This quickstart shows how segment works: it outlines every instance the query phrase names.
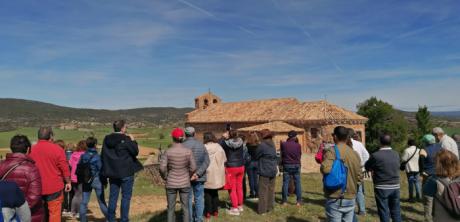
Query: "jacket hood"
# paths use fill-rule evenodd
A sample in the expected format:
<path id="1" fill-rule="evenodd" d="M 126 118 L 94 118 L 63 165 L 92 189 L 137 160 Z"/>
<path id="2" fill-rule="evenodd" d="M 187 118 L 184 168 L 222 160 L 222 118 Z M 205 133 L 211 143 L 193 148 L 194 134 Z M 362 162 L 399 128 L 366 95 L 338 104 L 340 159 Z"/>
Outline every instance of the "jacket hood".
<path id="1" fill-rule="evenodd" d="M 6 155 L 6 159 L 19 162 L 20 161 L 29 161 L 33 163 L 35 163 L 36 162 L 27 155 L 22 153 L 9 153 L 7 154 Z"/>
<path id="2" fill-rule="evenodd" d="M 241 138 L 238 138 L 234 139 L 230 139 L 225 141 L 226 145 L 231 148 L 235 149 L 240 148 L 243 144 L 243 140 Z"/>
<path id="3" fill-rule="evenodd" d="M 71 160 L 77 162 L 81 159 L 79 158 L 85 153 L 82 151 L 75 151 L 77 152 L 73 152 L 71 156 Z"/>
<path id="4" fill-rule="evenodd" d="M 112 133 L 106 137 L 105 142 L 107 146 L 107 148 L 112 149 L 116 148 L 116 146 L 126 139 L 124 135 L 125 134 L 117 133 Z"/>
<path id="5" fill-rule="evenodd" d="M 217 143 L 211 143 L 213 142 L 205 144 L 206 149 L 208 153 L 210 156 L 220 151 L 221 149 L 222 151 L 222 147 Z"/>

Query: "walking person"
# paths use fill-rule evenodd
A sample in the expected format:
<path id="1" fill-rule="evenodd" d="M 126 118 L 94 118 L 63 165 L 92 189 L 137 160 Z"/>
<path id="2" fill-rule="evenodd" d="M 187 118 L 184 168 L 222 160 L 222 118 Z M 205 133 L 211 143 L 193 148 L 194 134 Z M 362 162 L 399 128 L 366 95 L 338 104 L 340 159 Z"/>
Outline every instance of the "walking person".
<path id="1" fill-rule="evenodd" d="M 242 211 L 243 213 L 243 185 L 242 185 L 244 173 L 244 147 L 243 140 L 238 136 L 238 132 L 235 130 L 230 130 L 228 133 L 228 138 L 222 140 L 220 144 L 223 148 L 226 154 L 227 161 L 225 166 L 226 174 L 226 183 L 225 187 L 229 192 L 230 197 L 232 206 L 230 210 L 228 210 L 228 214 L 236 216 L 239 216 Z"/>
<path id="2" fill-rule="evenodd" d="M 353 150 L 356 151 L 360 158 L 360 162 L 362 175 L 366 174 L 365 173 L 365 169 L 364 166 L 365 164 L 368 160 L 370 155 L 369 154 L 366 148 L 362 142 L 360 137 L 358 133 L 356 133 L 353 129 L 349 129 L 351 137 L 350 138 Z M 358 185 L 356 199 L 357 204 L 358 208 L 358 215 L 362 215 L 360 216 L 366 215 L 366 209 L 364 187 L 364 180 L 362 180 Z"/>
<path id="3" fill-rule="evenodd" d="M 51 222 L 61 222 L 61 214 L 63 199 L 63 193 L 71 191 L 71 186 L 69 166 L 65 156 L 64 150 L 59 146 L 53 143 L 53 132 L 51 127 L 41 127 L 38 131 L 38 141 L 31 149 L 30 157 L 35 161 L 35 164 L 39 171 L 41 177 L 42 191 L 42 198 L 45 202 L 45 220 Z"/>
<path id="4" fill-rule="evenodd" d="M 381 148 L 372 154 L 370 158 L 365 165 L 366 170 L 372 172 L 374 187 L 375 198 L 379 217 L 381 222 L 389 222 L 391 217 L 392 222 L 401 222 L 400 201 L 400 175 L 399 171 L 400 165 L 400 161 L 399 154 L 391 148 L 392 141 L 391 136 L 387 134 L 380 135 L 380 142 Z"/>
<path id="5" fill-rule="evenodd" d="M 114 133 L 107 135 L 104 139 L 101 152 L 103 176 L 108 177 L 110 186 L 107 221 L 112 222 L 116 221 L 115 215 L 119 194 L 121 189 L 121 221 L 124 222 L 129 221 L 129 216 L 130 204 L 134 182 L 134 174 L 143 169 L 142 165 L 137 158 L 139 151 L 138 145 L 133 136 L 127 133 L 127 123 L 123 120 L 118 120 L 113 123 Z"/>
<path id="6" fill-rule="evenodd" d="M 256 151 L 256 159 L 258 162 L 259 184 L 259 197 L 257 213 L 260 214 L 266 214 L 274 209 L 275 195 L 275 185 L 277 170 L 278 163 L 278 159 L 276 153 L 276 149 L 275 145 L 273 141 L 273 134 L 269 129 L 265 129 L 260 132 L 262 140 L 258 147 Z"/>
<path id="7" fill-rule="evenodd" d="M 419 178 L 420 174 L 419 173 L 419 156 L 421 150 L 416 147 L 416 143 L 414 139 L 408 139 L 408 145 L 409 147 L 405 149 L 402 155 L 401 159 L 402 163 L 401 166 L 401 170 L 404 170 L 406 172 L 408 183 L 409 198 L 409 202 L 413 202 L 421 200 L 421 190 Z M 415 200 L 414 197 L 414 188 L 415 190 Z"/>
<path id="8" fill-rule="evenodd" d="M 438 222 L 451 222 L 458 221 L 460 215 L 455 215 L 458 217 L 454 217 L 448 210 L 445 206 L 457 207 L 458 211 L 458 205 L 452 205 L 452 203 L 447 204 L 442 196 L 447 194 L 443 194 L 448 191 L 446 187 L 452 183 L 457 183 L 453 185 L 457 190 L 456 194 L 453 191 L 449 196 L 449 201 L 455 201 L 458 203 L 458 188 L 460 184 L 460 163 L 457 157 L 453 153 L 444 149 L 437 153 L 436 158 L 436 177 L 430 177 L 426 183 L 423 189 L 424 194 L 432 197 L 434 201 L 433 202 L 433 221 Z M 455 197 L 450 195 L 457 195 Z"/>
<path id="9" fill-rule="evenodd" d="M 215 135 L 210 132 L 206 132 L 203 139 L 205 146 L 209 156 L 210 162 L 209 166 L 206 173 L 207 177 L 207 180 L 204 185 L 204 196 L 205 202 L 204 215 L 206 220 L 210 220 L 211 216 L 218 217 L 219 201 L 218 191 L 225 185 L 225 162 L 227 161 L 226 157 L 225 152 L 221 146 L 217 142 Z"/>
<path id="10" fill-rule="evenodd" d="M 15 182 L 17 184 L 24 195 L 30 209 L 32 222 L 41 222 L 44 217 L 44 212 L 41 193 L 42 192 L 41 179 L 38 168 L 35 166 L 35 162 L 28 155 L 30 152 L 31 144 L 28 138 L 23 135 L 16 135 L 11 139 L 10 146 L 12 153 L 7 153 L 4 161 L 0 163 L 0 177 L 5 181 Z"/>
<path id="11" fill-rule="evenodd" d="M 189 197 L 191 189 L 191 178 L 194 174 L 196 170 L 196 165 L 192 150 L 183 146 L 182 142 L 185 140 L 185 134 L 183 130 L 179 128 L 175 128 L 171 133 L 173 144 L 161 157 L 160 162 L 160 171 L 162 178 L 167 181 L 165 183 L 168 207 L 167 214 L 167 222 L 175 222 L 175 209 L 177 193 L 179 193 L 183 216 L 182 219 L 183 222 L 189 222 L 191 218 L 189 212 Z"/>
<path id="12" fill-rule="evenodd" d="M 332 173 L 337 173 L 332 171 L 338 162 L 342 162 L 347 169 L 346 174 L 346 182 L 342 181 L 344 183 L 342 187 L 332 188 L 328 188 L 325 183 L 324 192 L 326 199 L 326 204 L 325 204 L 327 220 L 331 222 L 352 221 L 355 214 L 354 212 L 357 192 L 357 186 L 361 181 L 362 175 L 360 163 L 361 163 L 359 155 L 353 150 L 354 149 L 346 144 L 349 139 L 349 133 L 348 129 L 342 126 L 339 126 L 334 129 L 333 134 L 334 141 L 336 145 L 329 149 L 325 149 L 322 163 L 320 168 L 321 172 L 325 177 Z"/>
<path id="13" fill-rule="evenodd" d="M 206 171 L 210 163 L 209 156 L 205 147 L 203 143 L 199 141 L 195 138 L 195 129 L 192 127 L 187 127 L 185 130 L 185 134 L 186 138 L 182 145 L 192 150 L 193 154 L 197 168 L 191 179 L 191 191 L 189 197 L 189 212 L 191 221 L 199 222 L 203 222 L 204 202 L 204 184 L 206 181 Z"/>
<path id="14" fill-rule="evenodd" d="M 257 148 L 260 143 L 260 141 L 259 137 L 256 132 L 250 132 L 247 141 L 246 145 L 248 150 L 248 153 L 250 157 L 250 161 L 246 170 L 248 177 L 250 191 L 249 194 L 249 198 L 258 198 L 258 179 L 259 181 L 258 172 L 258 162 L 256 158 L 256 154 Z"/>
<path id="15" fill-rule="evenodd" d="M 62 215 L 65 216 L 72 216 L 71 209 L 71 205 L 74 194 L 74 190 L 69 191 L 71 192 L 64 192 L 64 196 L 63 209 Z M 75 145 L 72 143 L 64 144 L 66 143 L 62 140 L 58 140 L 54 142 L 54 143 L 60 146 L 65 152 L 67 162 L 69 162 L 73 152 L 75 149 Z M 70 165 L 69 163 L 69 170 L 71 170 Z"/>
<path id="16" fill-rule="evenodd" d="M 90 200 L 92 190 L 95 191 L 100 210 L 106 219 L 108 212 L 107 205 L 105 200 L 104 187 L 107 183 L 105 179 L 101 180 L 101 176 L 102 164 L 101 158 L 96 149 L 97 143 L 97 139 L 93 137 L 88 137 L 85 142 L 87 149 L 80 159 L 80 164 L 89 163 L 92 178 L 90 183 L 83 183 L 82 186 L 83 195 L 82 196 L 82 201 L 79 207 L 80 221 L 85 222 L 87 221 L 87 215 L 88 204 Z"/>
<path id="17" fill-rule="evenodd" d="M 77 143 L 76 149 L 72 154 L 69 161 L 69 164 L 71 168 L 71 177 L 72 189 L 74 192 L 73 197 L 71 203 L 71 216 L 78 219 L 80 215 L 79 213 L 80 205 L 82 201 L 83 196 L 82 189 L 82 184 L 79 180 L 78 182 L 76 174 L 77 165 L 79 162 L 81 157 L 85 152 L 87 150 L 86 141 L 82 140 Z"/>
<path id="18" fill-rule="evenodd" d="M 436 141 L 440 143 L 442 148 L 445 149 L 446 149 L 451 152 L 459 158 L 459 152 L 458 148 L 457 143 L 454 139 L 450 137 L 446 134 L 445 133 L 443 129 L 439 127 L 435 127 L 434 129 L 433 127 L 432 134 L 435 136 L 436 140 Z"/>
<path id="19" fill-rule="evenodd" d="M 288 139 L 284 142 L 281 143 L 281 158 L 283 166 L 283 175 L 282 198 L 282 204 L 285 205 L 287 204 L 288 191 L 291 177 L 293 178 L 295 183 L 296 203 L 297 206 L 300 206 L 302 202 L 301 177 L 300 178 L 301 168 L 301 154 L 302 156 L 301 146 L 298 142 L 297 137 L 297 132 L 291 130 L 288 134 Z"/>

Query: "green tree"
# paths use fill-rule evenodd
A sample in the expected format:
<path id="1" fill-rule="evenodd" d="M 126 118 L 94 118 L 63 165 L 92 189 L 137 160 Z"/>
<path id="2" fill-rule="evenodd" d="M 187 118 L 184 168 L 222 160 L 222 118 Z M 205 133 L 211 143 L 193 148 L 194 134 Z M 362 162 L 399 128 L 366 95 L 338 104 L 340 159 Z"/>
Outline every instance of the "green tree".
<path id="1" fill-rule="evenodd" d="M 417 138 L 419 138 L 423 137 L 423 135 L 430 133 L 432 128 L 431 114 L 428 110 L 427 106 L 422 106 L 424 107 L 419 107 L 417 113 L 416 112 L 417 130 Z"/>
<path id="2" fill-rule="evenodd" d="M 403 150 L 407 141 L 409 125 L 407 121 L 404 117 L 402 113 L 394 109 L 392 105 L 388 103 L 378 99 L 375 97 L 371 97 L 371 98 L 357 105 L 358 110 L 358 114 L 359 114 L 368 118 L 366 125 L 366 144 L 369 150 L 373 151 L 379 148 L 379 136 L 383 133 L 388 133 L 392 136 L 393 140 L 393 148 L 399 151 Z"/>

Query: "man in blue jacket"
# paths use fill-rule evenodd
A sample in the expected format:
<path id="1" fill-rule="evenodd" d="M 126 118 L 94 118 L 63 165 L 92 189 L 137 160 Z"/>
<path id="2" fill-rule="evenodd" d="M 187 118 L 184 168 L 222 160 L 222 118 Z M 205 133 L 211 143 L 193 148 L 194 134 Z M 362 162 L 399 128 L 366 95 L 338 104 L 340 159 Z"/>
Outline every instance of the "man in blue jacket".
<path id="1" fill-rule="evenodd" d="M 102 164 L 101 159 L 97 151 L 96 147 L 97 143 L 97 139 L 93 137 L 86 138 L 86 144 L 88 148 L 84 154 L 80 157 L 80 163 L 88 163 L 89 161 L 90 166 L 92 179 L 90 183 L 86 184 L 83 184 L 83 194 L 82 201 L 80 205 L 80 222 L 87 222 L 86 212 L 87 214 L 87 206 L 90 200 L 92 190 L 94 189 L 96 194 L 100 209 L 106 219 L 108 210 L 105 200 L 103 186 L 106 185 L 106 179 L 101 180 L 100 175 L 102 168 Z"/>
<path id="2" fill-rule="evenodd" d="M 190 217 L 191 221 L 199 222 L 203 222 L 204 202 L 204 184 L 206 181 L 206 171 L 208 167 L 210 162 L 208 153 L 203 143 L 199 141 L 195 138 L 195 129 L 192 127 L 186 127 L 185 132 L 186 138 L 183 144 L 186 147 L 191 149 L 196 163 L 196 172 L 192 176 L 191 181 L 191 191 L 189 197 L 189 209 Z M 195 205 L 192 205 L 192 200 L 193 196 Z"/>

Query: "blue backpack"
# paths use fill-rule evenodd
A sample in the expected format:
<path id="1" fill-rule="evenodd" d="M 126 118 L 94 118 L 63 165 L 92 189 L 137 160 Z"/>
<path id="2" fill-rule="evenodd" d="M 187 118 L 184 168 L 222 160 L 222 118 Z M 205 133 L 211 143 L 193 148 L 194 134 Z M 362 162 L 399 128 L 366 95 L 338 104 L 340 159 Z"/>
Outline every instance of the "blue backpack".
<path id="1" fill-rule="evenodd" d="M 341 189 L 342 191 L 342 196 L 344 192 L 345 192 L 347 183 L 347 170 L 348 170 L 344 163 L 340 158 L 340 153 L 338 149 L 337 145 L 334 146 L 335 152 L 335 159 L 332 165 L 332 169 L 331 169 L 330 173 L 324 176 L 323 181 L 325 189 L 330 190 L 336 190 Z"/>

